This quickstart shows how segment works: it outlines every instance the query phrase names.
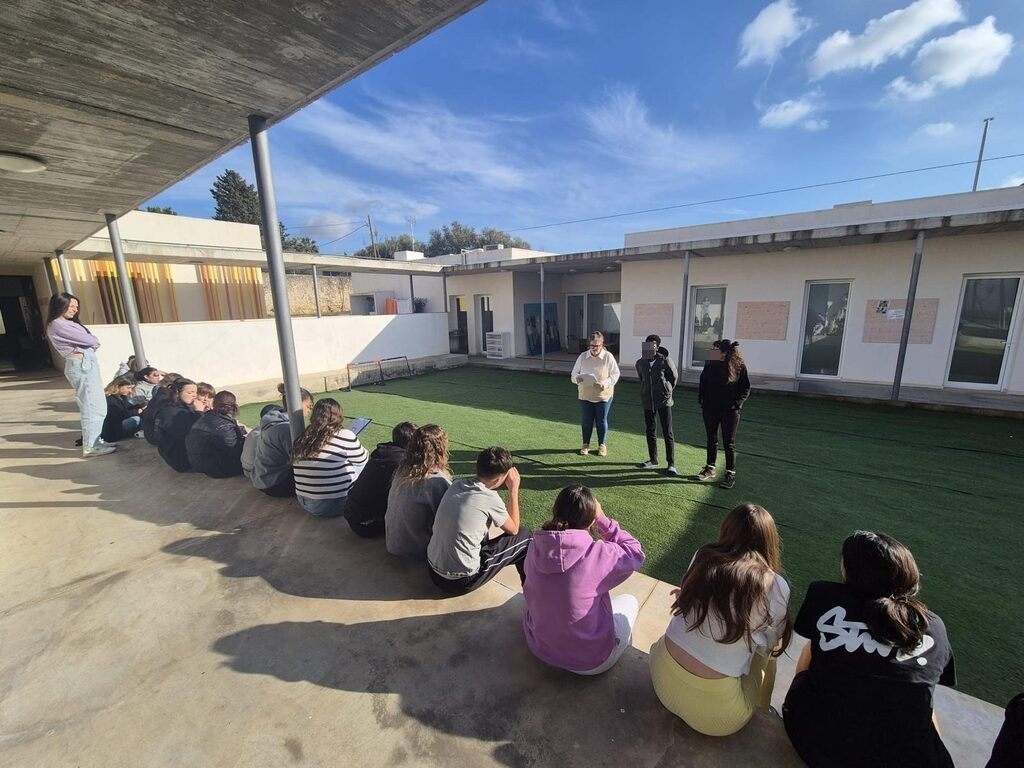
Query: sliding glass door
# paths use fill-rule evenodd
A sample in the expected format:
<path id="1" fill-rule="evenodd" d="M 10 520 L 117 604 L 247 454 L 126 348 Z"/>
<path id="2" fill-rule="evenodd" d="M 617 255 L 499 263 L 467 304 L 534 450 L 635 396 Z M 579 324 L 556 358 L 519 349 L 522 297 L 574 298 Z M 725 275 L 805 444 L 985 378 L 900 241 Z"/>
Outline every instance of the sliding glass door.
<path id="1" fill-rule="evenodd" d="M 1019 292 L 1021 276 L 972 277 L 964 280 L 957 329 L 947 377 L 947 383 L 984 388 L 997 388 L 1001 386 Z"/>

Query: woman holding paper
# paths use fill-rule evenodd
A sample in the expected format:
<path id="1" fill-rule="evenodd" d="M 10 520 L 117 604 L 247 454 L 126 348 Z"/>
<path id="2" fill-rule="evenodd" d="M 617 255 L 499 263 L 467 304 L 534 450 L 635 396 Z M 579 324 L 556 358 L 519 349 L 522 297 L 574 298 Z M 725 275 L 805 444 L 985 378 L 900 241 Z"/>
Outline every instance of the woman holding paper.
<path id="1" fill-rule="evenodd" d="M 599 330 L 590 333 L 588 350 L 580 354 L 576 361 L 570 378 L 578 386 L 578 396 L 581 407 L 582 446 L 580 455 L 588 455 L 590 451 L 590 442 L 595 424 L 597 429 L 598 447 L 598 456 L 607 456 L 608 415 L 614 394 L 614 387 L 621 375 L 615 357 L 604 347 L 604 336 Z"/>

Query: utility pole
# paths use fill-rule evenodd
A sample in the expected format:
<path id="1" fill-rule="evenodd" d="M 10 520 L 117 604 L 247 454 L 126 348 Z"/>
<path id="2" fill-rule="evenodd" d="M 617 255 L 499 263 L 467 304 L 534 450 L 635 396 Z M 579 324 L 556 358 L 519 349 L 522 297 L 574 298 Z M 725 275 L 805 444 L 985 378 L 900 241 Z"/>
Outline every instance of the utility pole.
<path id="1" fill-rule="evenodd" d="M 418 220 L 413 216 L 406 216 L 406 220 L 410 227 L 410 233 L 412 240 L 413 248 L 414 250 L 416 244 L 415 237 L 414 228 Z"/>
<path id="2" fill-rule="evenodd" d="M 989 124 L 995 118 L 989 117 L 984 119 L 984 127 L 979 152 L 973 184 L 972 191 L 977 191 L 977 190 L 984 152 Z"/>
<path id="3" fill-rule="evenodd" d="M 370 213 L 367 216 L 367 222 L 370 235 L 373 256 L 375 259 L 379 259 L 375 237 L 375 233 L 373 228 Z"/>

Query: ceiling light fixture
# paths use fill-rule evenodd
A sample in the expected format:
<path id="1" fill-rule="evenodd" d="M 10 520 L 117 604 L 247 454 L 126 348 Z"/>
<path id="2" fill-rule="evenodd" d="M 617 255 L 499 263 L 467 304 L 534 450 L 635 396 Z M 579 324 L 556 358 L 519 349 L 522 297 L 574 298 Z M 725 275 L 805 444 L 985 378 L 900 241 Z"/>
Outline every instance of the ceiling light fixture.
<path id="1" fill-rule="evenodd" d="M 38 158 L 23 154 L 12 152 L 0 151 L 0 171 L 8 171 L 18 173 L 33 173 L 42 171 L 46 169 L 46 164 Z"/>

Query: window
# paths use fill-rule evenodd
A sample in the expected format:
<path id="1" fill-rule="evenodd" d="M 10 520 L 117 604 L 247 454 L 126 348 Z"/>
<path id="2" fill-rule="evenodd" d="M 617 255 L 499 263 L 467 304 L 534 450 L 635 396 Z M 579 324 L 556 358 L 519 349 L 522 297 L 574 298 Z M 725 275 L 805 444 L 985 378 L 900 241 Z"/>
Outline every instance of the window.
<path id="1" fill-rule="evenodd" d="M 716 287 L 696 287 L 693 293 L 693 334 L 691 344 L 691 366 L 702 366 L 713 343 L 722 337 L 726 291 L 724 286 Z"/>
<path id="2" fill-rule="evenodd" d="M 803 375 L 838 376 L 849 294 L 850 282 L 836 283 L 808 283 L 805 319 L 805 331 L 800 370 Z"/>

